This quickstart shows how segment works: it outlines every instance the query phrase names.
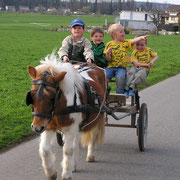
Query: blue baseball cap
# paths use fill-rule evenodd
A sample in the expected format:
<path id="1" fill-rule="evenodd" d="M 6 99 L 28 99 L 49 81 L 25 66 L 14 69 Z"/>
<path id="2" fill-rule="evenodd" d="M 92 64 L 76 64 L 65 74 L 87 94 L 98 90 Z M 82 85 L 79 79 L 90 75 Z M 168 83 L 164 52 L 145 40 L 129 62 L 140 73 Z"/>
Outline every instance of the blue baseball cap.
<path id="1" fill-rule="evenodd" d="M 84 26 L 83 27 L 83 29 L 85 25 L 83 21 L 79 19 L 74 19 L 71 23 L 71 28 L 76 25 Z"/>

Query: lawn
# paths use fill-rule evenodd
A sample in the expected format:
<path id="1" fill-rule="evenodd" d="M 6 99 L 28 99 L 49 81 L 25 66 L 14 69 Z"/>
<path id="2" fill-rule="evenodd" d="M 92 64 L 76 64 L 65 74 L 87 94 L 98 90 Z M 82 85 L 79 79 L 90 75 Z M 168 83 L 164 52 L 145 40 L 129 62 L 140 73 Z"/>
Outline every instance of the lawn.
<path id="1" fill-rule="evenodd" d="M 26 107 L 25 100 L 26 93 L 31 87 L 31 80 L 27 72 L 27 66 L 30 65 L 34 66 L 38 65 L 40 60 L 52 52 L 53 49 L 58 49 L 61 45 L 62 40 L 71 33 L 65 32 L 50 31 L 50 28 L 57 28 L 69 25 L 72 19 L 76 18 L 80 18 L 89 26 L 103 26 L 105 19 L 112 23 L 114 20 L 114 16 L 61 16 L 49 15 L 29 14 L 17 14 L 1 13 L 0 16 L 0 80 L 0 150 L 4 150 L 9 146 L 20 141 L 32 133 L 30 126 L 32 119 L 30 107 Z M 152 35 L 148 41 L 148 46 L 158 53 L 159 58 L 147 80 L 146 84 L 140 87 L 141 88 L 154 84 L 180 72 L 180 54 L 178 49 L 180 46 L 180 36 L 175 35 L 173 36 L 158 36 Z M 104 43 L 105 43 L 111 40 L 109 35 L 105 33 Z M 126 38 L 133 38 L 135 35 L 126 35 Z M 85 36 L 89 39 L 90 34 L 86 31 Z"/>

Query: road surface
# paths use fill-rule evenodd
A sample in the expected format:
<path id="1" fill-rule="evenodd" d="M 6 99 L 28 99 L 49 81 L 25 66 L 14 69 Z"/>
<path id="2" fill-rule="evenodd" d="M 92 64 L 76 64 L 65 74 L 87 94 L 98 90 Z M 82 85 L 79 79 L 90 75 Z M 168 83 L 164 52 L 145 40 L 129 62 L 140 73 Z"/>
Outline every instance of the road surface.
<path id="1" fill-rule="evenodd" d="M 143 90 L 139 93 L 141 98 L 141 103 L 145 102 L 148 106 L 149 124 L 147 143 L 147 148 L 145 152 L 140 152 L 138 148 L 138 143 L 135 129 L 112 127 L 106 127 L 106 131 L 104 144 L 96 146 L 96 163 L 85 163 L 86 152 L 85 148 L 80 150 L 80 157 L 78 169 L 77 173 L 73 173 L 73 180 L 180 180 L 180 74 L 175 76 Z M 34 139 L 21 144 L 14 148 L 6 152 L 0 154 L 0 180 L 45 180 L 45 176 L 41 164 L 41 160 L 38 153 L 39 138 Z M 57 145 L 53 148 L 56 154 L 56 168 L 58 171 L 58 179 L 60 180 L 61 169 L 60 162 L 62 158 L 62 148 Z M 128 122 L 131 118 L 127 118 Z"/>

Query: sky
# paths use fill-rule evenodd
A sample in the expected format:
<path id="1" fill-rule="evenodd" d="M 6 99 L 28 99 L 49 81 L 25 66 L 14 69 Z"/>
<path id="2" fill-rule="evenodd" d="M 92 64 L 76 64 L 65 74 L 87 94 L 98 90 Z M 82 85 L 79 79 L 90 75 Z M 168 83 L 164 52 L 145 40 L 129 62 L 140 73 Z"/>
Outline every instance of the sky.
<path id="1" fill-rule="evenodd" d="M 173 4 L 180 5 L 180 0 L 148 0 L 148 2 L 152 2 L 163 3 L 168 3 Z M 147 2 L 147 0 L 134 0 L 137 1 L 142 1 Z"/>

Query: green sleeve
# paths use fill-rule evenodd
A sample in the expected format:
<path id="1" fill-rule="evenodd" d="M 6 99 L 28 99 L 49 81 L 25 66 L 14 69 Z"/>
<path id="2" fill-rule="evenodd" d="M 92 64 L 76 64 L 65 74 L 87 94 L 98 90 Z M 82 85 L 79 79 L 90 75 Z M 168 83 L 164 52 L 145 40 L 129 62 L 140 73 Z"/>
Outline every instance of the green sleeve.
<path id="1" fill-rule="evenodd" d="M 94 58 L 96 65 L 97 65 L 101 67 L 106 67 L 107 63 L 103 52 L 104 52 L 104 47 L 105 49 L 104 43 L 102 43 L 97 47 L 93 46 L 93 48 L 92 46 L 94 54 Z"/>

